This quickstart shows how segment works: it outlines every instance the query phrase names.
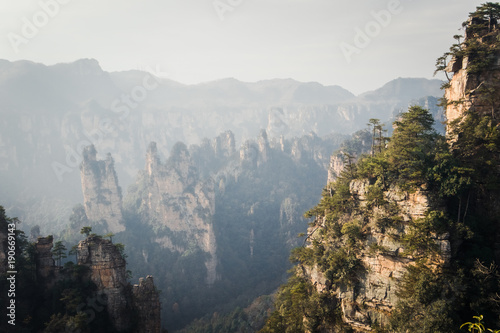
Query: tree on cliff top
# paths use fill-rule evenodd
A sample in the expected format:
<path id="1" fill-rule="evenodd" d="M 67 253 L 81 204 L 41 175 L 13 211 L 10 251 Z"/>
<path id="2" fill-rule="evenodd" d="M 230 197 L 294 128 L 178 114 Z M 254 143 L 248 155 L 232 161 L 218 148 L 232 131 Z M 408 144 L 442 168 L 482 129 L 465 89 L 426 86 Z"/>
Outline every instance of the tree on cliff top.
<path id="1" fill-rule="evenodd" d="M 491 32 L 493 28 L 497 23 L 500 18 L 500 4 L 497 3 L 488 2 L 477 7 L 475 12 L 470 13 L 470 17 L 477 20 L 476 21 L 474 26 L 477 30 L 477 28 L 488 28 L 488 32 Z M 464 25 L 467 25 L 467 22 L 464 22 Z"/>
<path id="2" fill-rule="evenodd" d="M 498 33 L 497 24 L 500 17 L 500 4 L 488 2 L 477 7 L 475 12 L 470 13 L 468 20 L 462 24 L 466 31 L 466 39 L 460 43 L 460 36 L 456 35 L 454 38 L 459 42 L 454 44 L 450 48 L 450 50 L 437 59 L 435 73 L 440 72 L 446 72 L 449 59 L 453 59 L 458 60 L 467 59 L 467 72 L 473 74 L 480 74 L 491 69 L 490 67 L 494 61 L 495 55 L 500 49 L 500 41 L 497 37 Z"/>
<path id="3" fill-rule="evenodd" d="M 407 112 L 402 114 L 399 120 L 394 122 L 395 129 L 388 147 L 387 154 L 388 162 L 393 179 L 403 190 L 409 190 L 426 183 L 426 170 L 432 165 L 432 154 L 438 135 L 433 128 L 434 120 L 429 111 L 419 106 L 411 106 Z"/>
<path id="4" fill-rule="evenodd" d="M 52 250 L 52 254 L 53 254 L 56 260 L 58 266 L 61 266 L 61 259 L 63 258 L 67 258 L 66 251 L 67 250 L 65 246 L 62 242 L 63 241 L 56 241 Z"/>
<path id="5" fill-rule="evenodd" d="M 80 231 L 81 234 L 85 234 L 87 238 L 89 236 L 92 230 L 92 227 L 88 226 L 84 226 L 86 227 L 82 227 L 82 229 Z"/>

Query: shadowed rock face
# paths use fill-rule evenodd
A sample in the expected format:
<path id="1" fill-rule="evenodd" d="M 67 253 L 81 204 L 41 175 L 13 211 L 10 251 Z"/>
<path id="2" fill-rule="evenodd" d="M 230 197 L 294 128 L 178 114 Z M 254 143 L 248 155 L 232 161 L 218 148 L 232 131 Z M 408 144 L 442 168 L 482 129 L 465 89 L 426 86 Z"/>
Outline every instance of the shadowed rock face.
<path id="1" fill-rule="evenodd" d="M 37 277 L 47 282 L 50 278 L 54 277 L 55 267 L 55 263 L 52 257 L 53 237 L 49 236 L 47 237 L 38 237 L 37 241 L 35 244 L 35 257 Z"/>
<path id="2" fill-rule="evenodd" d="M 124 314 L 130 311 L 127 296 L 126 287 L 128 284 L 126 277 L 126 264 L 120 252 L 110 240 L 106 240 L 96 236 L 89 236 L 88 238 L 80 242 L 77 249 L 78 255 L 78 264 L 88 266 L 89 268 L 89 278 L 97 287 L 98 292 L 105 294 L 107 300 L 106 305 L 107 311 L 115 327 L 120 330 L 125 330 L 130 326 L 129 317 Z"/>
<path id="3" fill-rule="evenodd" d="M 145 333 L 160 332 L 161 328 L 160 326 L 161 320 L 160 318 L 161 314 L 161 309 L 159 297 L 159 294 L 154 284 L 153 277 L 148 275 L 146 278 L 140 278 L 139 283 L 133 286 L 132 292 L 134 300 L 134 308 L 136 309 L 139 323 L 137 333 Z"/>
<path id="4" fill-rule="evenodd" d="M 114 162 L 110 154 L 107 155 L 106 160 L 100 162 L 96 158 L 96 151 L 93 145 L 85 148 L 83 154 L 83 160 L 80 167 L 81 173 L 81 180 L 84 199 L 84 207 L 87 218 L 95 224 L 102 224 L 105 232 L 110 232 L 117 233 L 125 230 L 122 213 L 122 196 L 121 189 L 118 184 L 118 180 L 114 168 Z"/>
<path id="5" fill-rule="evenodd" d="M 132 327 L 136 327 L 136 332 L 160 333 L 161 326 L 159 294 L 154 284 L 153 279 L 150 275 L 145 279 L 141 278 L 139 284 L 131 288 L 126 275 L 126 263 L 119 250 L 111 241 L 100 237 L 92 235 L 80 242 L 77 249 L 78 264 L 89 267 L 89 278 L 97 287 L 97 293 L 106 297 L 106 309 L 114 326 L 118 330 L 128 330 Z M 137 318 L 137 325 L 133 323 L 132 318 Z"/>

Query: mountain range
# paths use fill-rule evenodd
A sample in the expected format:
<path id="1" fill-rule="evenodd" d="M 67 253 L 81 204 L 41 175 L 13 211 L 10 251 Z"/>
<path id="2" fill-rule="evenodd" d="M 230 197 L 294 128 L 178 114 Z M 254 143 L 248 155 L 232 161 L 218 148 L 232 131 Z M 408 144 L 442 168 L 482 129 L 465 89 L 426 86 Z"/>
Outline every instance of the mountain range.
<path id="1" fill-rule="evenodd" d="M 270 141 L 313 133 L 320 137 L 334 133 L 348 134 L 365 127 L 369 118 L 378 118 L 384 121 L 422 98 L 441 95 L 439 80 L 408 78 L 398 78 L 378 89 L 356 96 L 339 86 L 324 86 L 315 82 L 304 83 L 289 79 L 275 79 L 249 83 L 230 78 L 193 85 L 184 85 L 143 71 L 105 72 L 94 59 L 82 59 L 74 62 L 49 66 L 28 61 L 0 61 L 0 180 L 3 185 L 0 198 L 8 213 L 20 217 L 28 225 L 39 224 L 47 233 L 59 230 L 67 223 L 73 204 L 82 201 L 78 168 L 81 161 L 83 147 L 92 143 L 101 154 L 111 153 L 116 162 L 116 170 L 122 186 L 125 190 L 145 163 L 145 152 L 149 142 L 157 142 L 167 153 L 179 140 L 188 145 L 201 143 L 204 138 L 212 138 L 229 129 L 234 133 L 237 147 L 249 139 L 257 136 L 260 130 L 266 129 Z"/>

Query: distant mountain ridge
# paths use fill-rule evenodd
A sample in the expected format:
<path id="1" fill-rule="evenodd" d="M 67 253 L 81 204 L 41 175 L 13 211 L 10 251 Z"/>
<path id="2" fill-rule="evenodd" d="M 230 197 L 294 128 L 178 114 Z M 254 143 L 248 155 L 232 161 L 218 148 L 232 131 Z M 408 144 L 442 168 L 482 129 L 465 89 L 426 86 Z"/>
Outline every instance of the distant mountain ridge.
<path id="1" fill-rule="evenodd" d="M 365 127 L 369 118 L 389 119 L 395 113 L 428 96 L 441 97 L 440 80 L 401 78 L 391 81 L 379 89 L 356 96 L 339 86 L 324 86 L 315 82 L 304 83 L 289 79 L 277 79 L 248 83 L 229 78 L 195 85 L 186 85 L 141 71 L 104 72 L 95 59 L 82 59 L 74 62 L 48 66 L 28 61 L 0 61 L 0 179 L 5 190 L 0 193 L 0 200 L 6 207 L 9 214 L 18 216 L 29 224 L 36 222 L 49 225 L 56 230 L 67 221 L 72 204 L 82 201 L 78 171 L 78 166 L 82 159 L 82 148 L 92 143 L 101 154 L 111 153 L 117 163 L 117 174 L 125 190 L 139 169 L 143 168 L 147 146 L 152 140 L 168 151 L 180 140 L 188 145 L 201 143 L 204 138 L 213 138 L 229 129 L 234 133 L 237 148 L 247 139 L 256 137 L 262 128 L 266 130 L 270 140 L 279 140 L 280 136 L 291 138 L 314 133 L 320 137 L 334 133 L 348 134 Z"/>

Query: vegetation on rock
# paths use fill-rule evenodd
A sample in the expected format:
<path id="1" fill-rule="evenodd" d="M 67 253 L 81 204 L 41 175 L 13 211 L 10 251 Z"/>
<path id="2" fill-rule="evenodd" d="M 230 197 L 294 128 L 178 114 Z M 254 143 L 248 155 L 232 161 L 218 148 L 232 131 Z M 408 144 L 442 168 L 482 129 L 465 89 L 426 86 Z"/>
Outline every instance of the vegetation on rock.
<path id="1" fill-rule="evenodd" d="M 500 292 L 495 261 L 499 261 L 497 236 L 500 232 L 498 221 L 500 214 L 498 207 L 500 151 L 498 93 L 484 89 L 477 89 L 473 100 L 489 105 L 489 112 L 480 112 L 474 107 L 469 108 L 460 119 L 448 124 L 448 133 L 453 133 L 456 140 L 447 140 L 432 129 L 433 118 L 425 109 L 413 106 L 394 123 L 394 132 L 386 148 L 371 149 L 371 154 L 363 156 L 324 189 L 322 198 L 318 205 L 306 213 L 306 217 L 315 218 L 310 225 L 307 246 L 292 251 L 292 258 L 297 264 L 289 281 L 279 292 L 274 311 L 262 332 L 309 332 L 340 331 L 349 326 L 348 330 L 364 325 L 376 332 L 456 332 L 464 320 L 478 313 L 484 314 L 490 327 L 500 327 L 500 310 L 498 296 Z M 447 67 L 446 59 L 468 58 L 468 75 L 480 75 L 485 80 L 481 87 L 495 86 L 495 59 L 498 55 L 500 44 L 497 21 L 500 16 L 500 4 L 486 3 L 473 12 L 466 26 L 467 36 L 464 42 L 453 46 L 450 52 L 438 60 L 438 71 Z M 369 288 L 364 284 L 371 272 L 367 271 L 366 258 L 385 257 L 406 259 L 404 273 L 397 281 L 397 303 L 389 304 L 388 310 L 380 316 L 371 308 L 359 303 L 359 289 Z M 428 200 L 425 212 L 409 214 L 396 197 L 408 198 L 424 193 Z M 310 283 L 313 270 L 318 270 L 325 280 L 320 288 L 314 288 Z M 355 304 L 349 306 L 362 317 L 350 318 L 343 311 L 349 300 Z M 317 316 L 309 310 L 308 304 L 315 304 L 322 314 Z M 393 241 L 382 244 L 376 240 L 389 238 Z M 376 119 L 370 122 L 375 137 Z M 398 245 L 395 251 L 383 245 Z M 441 247 L 448 242 L 450 246 L 448 250 Z"/>

